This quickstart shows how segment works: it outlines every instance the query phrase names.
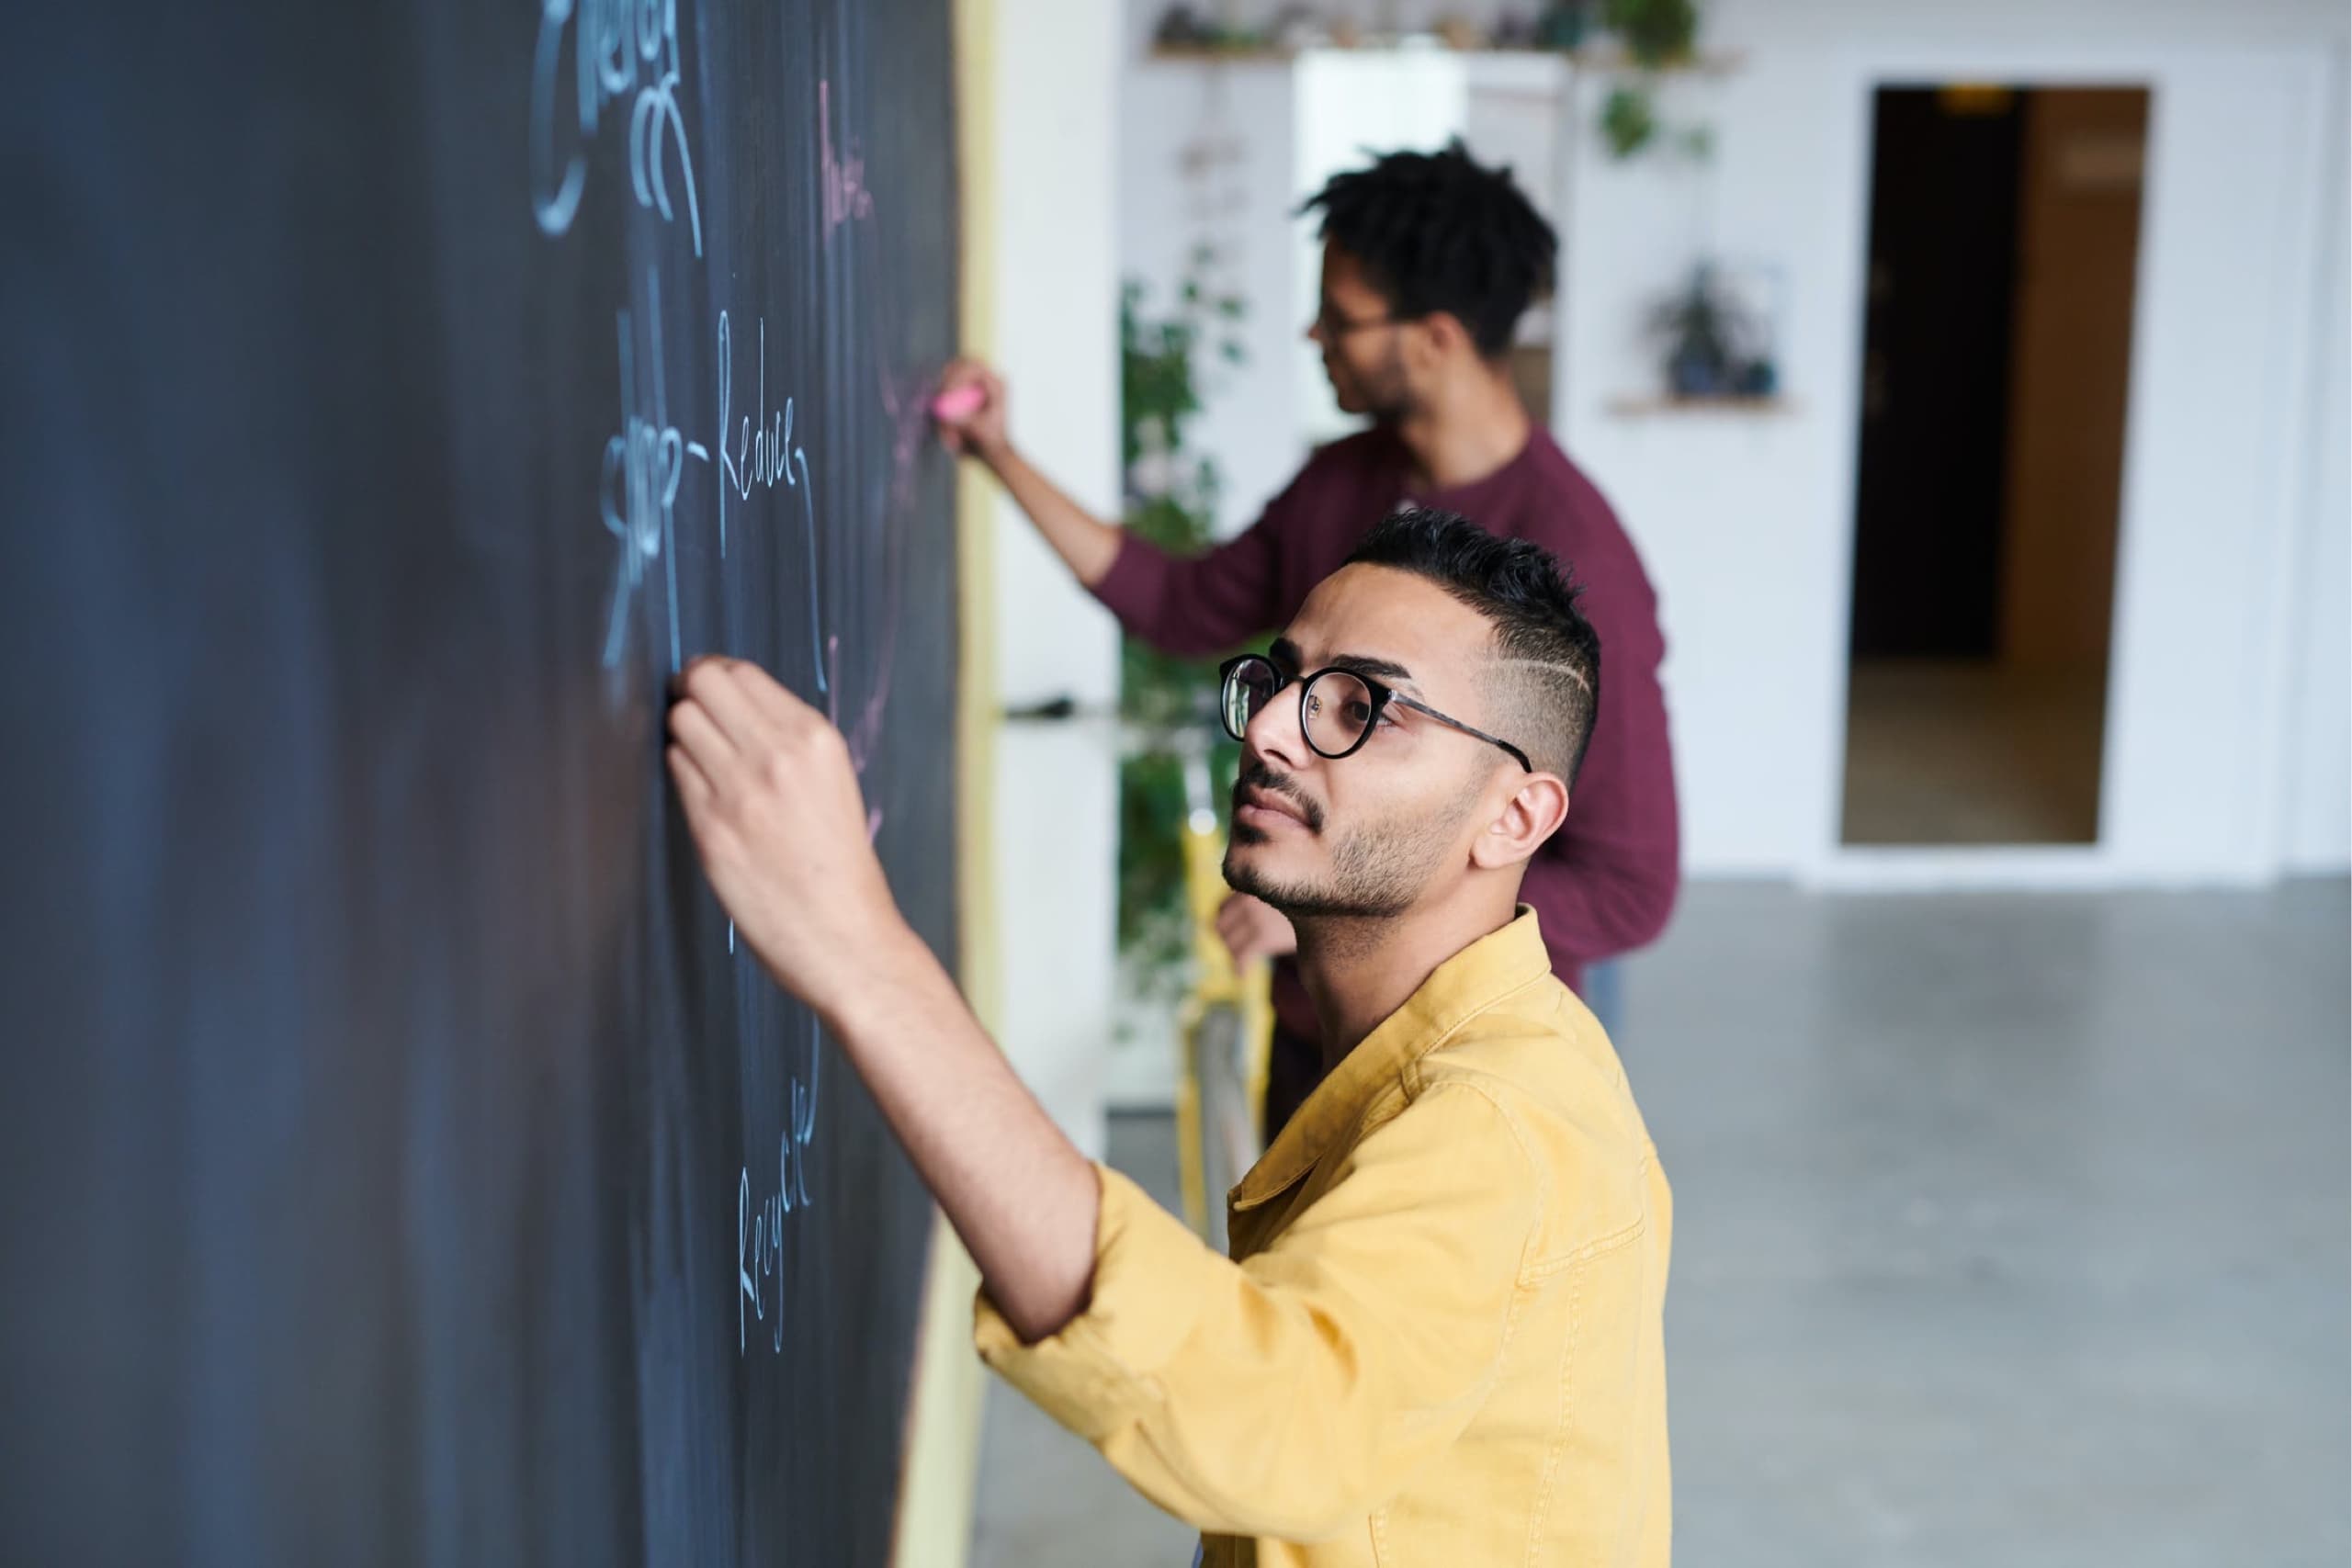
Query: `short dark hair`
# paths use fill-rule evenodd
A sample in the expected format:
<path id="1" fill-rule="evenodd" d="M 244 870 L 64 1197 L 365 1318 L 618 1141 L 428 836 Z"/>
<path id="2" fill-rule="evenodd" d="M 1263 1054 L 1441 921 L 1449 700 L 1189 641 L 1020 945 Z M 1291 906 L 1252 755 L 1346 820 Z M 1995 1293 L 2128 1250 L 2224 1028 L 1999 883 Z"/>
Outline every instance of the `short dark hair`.
<path id="1" fill-rule="evenodd" d="M 1551 553 L 1528 540 L 1498 538 L 1461 515 L 1431 508 L 1401 508 L 1377 524 L 1348 558 L 1348 564 L 1377 565 L 1425 578 L 1481 615 L 1494 626 L 1495 643 L 1490 685 L 1497 734 L 1524 750 L 1539 770 L 1557 773 L 1573 789 L 1597 716 L 1600 649 L 1599 636 L 1576 604 L 1582 591 Z"/>
<path id="2" fill-rule="evenodd" d="M 1302 205 L 1300 213 L 1320 211 L 1319 236 L 1360 262 L 1397 316 L 1417 317 L 1442 311 L 1456 317 L 1488 359 L 1504 353 L 1528 304 L 1552 288 L 1556 236 L 1514 182 L 1508 167 L 1489 168 L 1476 163 L 1457 138 L 1438 152 L 1396 152 L 1377 157 L 1368 168 L 1339 174 Z"/>

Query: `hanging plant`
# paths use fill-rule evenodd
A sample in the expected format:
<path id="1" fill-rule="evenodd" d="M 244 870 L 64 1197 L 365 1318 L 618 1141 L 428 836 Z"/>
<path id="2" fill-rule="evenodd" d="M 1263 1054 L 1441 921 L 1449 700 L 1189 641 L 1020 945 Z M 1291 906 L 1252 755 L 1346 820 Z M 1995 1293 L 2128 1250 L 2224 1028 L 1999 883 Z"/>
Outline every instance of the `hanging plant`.
<path id="1" fill-rule="evenodd" d="M 1606 28 L 1617 35 L 1634 62 L 1649 72 L 1688 62 L 1694 57 L 1699 17 L 1693 0 L 1605 0 L 1603 18 Z"/>
<path id="2" fill-rule="evenodd" d="M 1611 89 L 1604 103 L 1600 121 L 1601 132 L 1612 156 L 1621 161 L 1633 157 L 1650 144 L 1657 133 L 1657 121 L 1651 94 L 1645 86 L 1620 85 Z"/>
<path id="3" fill-rule="evenodd" d="M 1603 0 L 1602 23 L 1621 42 L 1635 74 L 1613 86 L 1603 102 L 1599 128 L 1611 157 L 1623 162 L 1654 147 L 1666 146 L 1695 160 L 1708 156 L 1712 150 L 1712 135 L 1703 126 L 1668 130 L 1660 119 L 1656 102 L 1658 73 L 1693 62 L 1697 56 L 1699 16 L 1694 0 Z"/>

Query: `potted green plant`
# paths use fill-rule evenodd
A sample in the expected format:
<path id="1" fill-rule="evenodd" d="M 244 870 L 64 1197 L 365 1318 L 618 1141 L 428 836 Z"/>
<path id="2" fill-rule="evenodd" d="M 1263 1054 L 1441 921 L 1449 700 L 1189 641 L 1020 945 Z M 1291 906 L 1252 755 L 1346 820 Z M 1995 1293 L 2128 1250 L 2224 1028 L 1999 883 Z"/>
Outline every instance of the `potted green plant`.
<path id="1" fill-rule="evenodd" d="M 1769 395 L 1778 378 L 1763 328 L 1754 313 L 1721 283 L 1716 268 L 1709 262 L 1695 265 L 1688 282 L 1654 309 L 1647 326 L 1662 345 L 1664 372 L 1669 393 L 1682 399 Z"/>
<path id="2" fill-rule="evenodd" d="M 1238 333 L 1246 309 L 1239 296 L 1216 292 L 1203 280 L 1214 271 L 1215 252 L 1196 247 L 1171 312 L 1148 314 L 1143 285 L 1128 281 L 1121 298 L 1122 389 L 1121 417 L 1125 525 L 1137 536 L 1181 556 L 1209 547 L 1222 477 L 1214 459 L 1191 448 L 1189 428 L 1201 411 L 1196 356 L 1211 353 L 1221 363 L 1238 364 L 1245 355 Z M 1179 755 L 1146 743 L 1124 755 L 1119 772 L 1118 932 L 1122 959 L 1136 990 L 1148 999 L 1172 1001 L 1185 985 L 1190 935 L 1180 829 L 1188 806 Z M 1144 737 L 1213 724 L 1216 661 L 1174 659 L 1129 636 L 1122 639 L 1120 715 L 1128 733 Z M 1218 779 L 1230 779 L 1234 749 L 1226 744 L 1212 760 Z"/>

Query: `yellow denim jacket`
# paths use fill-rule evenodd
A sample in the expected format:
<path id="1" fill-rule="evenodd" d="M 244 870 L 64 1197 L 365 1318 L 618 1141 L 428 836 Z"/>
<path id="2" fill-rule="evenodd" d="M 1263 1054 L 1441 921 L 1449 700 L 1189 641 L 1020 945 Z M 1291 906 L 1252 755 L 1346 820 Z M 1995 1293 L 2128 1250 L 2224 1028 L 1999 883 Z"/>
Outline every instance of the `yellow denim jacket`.
<path id="1" fill-rule="evenodd" d="M 1450 959 L 1329 1075 L 1230 1197 L 1232 1261 L 1217 1257 L 1120 1174 L 1104 1168 L 1091 1304 L 1056 1335 L 1025 1348 L 982 1295 L 976 1335 L 984 1359 L 1166 1510 L 1202 1529 L 1207 1565 L 1530 1564 L 1660 1568 L 1669 1560 L 1669 1487 L 1661 1317 L 1671 1227 L 1669 1190 L 1612 1047 L 1590 1014 L 1554 976 L 1532 910 Z"/>

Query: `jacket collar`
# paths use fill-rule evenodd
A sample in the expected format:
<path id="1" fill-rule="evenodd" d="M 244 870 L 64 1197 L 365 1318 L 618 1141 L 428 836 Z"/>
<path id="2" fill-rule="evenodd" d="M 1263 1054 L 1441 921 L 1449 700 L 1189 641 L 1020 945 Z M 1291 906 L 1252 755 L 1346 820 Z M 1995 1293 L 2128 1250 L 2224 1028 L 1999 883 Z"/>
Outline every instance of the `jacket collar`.
<path id="1" fill-rule="evenodd" d="M 1513 992 L 1551 973 L 1552 964 L 1532 908 L 1521 904 L 1513 920 L 1469 945 L 1438 966 L 1411 997 L 1350 1052 L 1316 1089 L 1231 1195 L 1236 1209 L 1261 1205 L 1294 1185 L 1351 1129 L 1383 1090 L 1400 1080 L 1414 1063 L 1446 1043 L 1464 1023 Z"/>

